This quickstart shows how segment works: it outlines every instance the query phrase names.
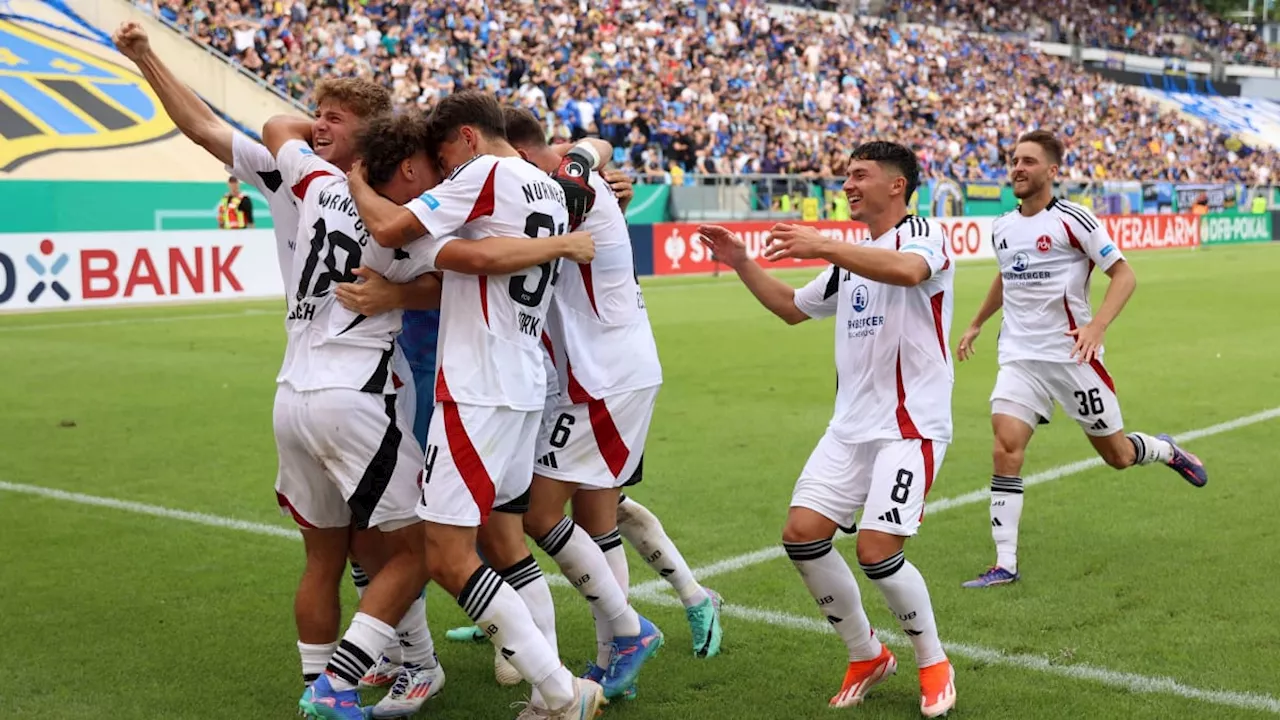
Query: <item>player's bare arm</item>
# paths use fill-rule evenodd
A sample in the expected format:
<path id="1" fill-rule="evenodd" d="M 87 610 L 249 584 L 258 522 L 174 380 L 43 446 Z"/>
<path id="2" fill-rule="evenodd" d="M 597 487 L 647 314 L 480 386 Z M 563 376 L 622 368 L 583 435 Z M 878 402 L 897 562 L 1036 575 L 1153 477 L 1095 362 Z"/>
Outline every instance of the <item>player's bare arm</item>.
<path id="1" fill-rule="evenodd" d="M 973 345 L 980 333 L 982 326 L 1003 306 L 1003 277 L 998 271 L 983 302 L 973 320 L 963 334 L 957 347 L 957 355 L 960 361 L 964 361 L 975 354 Z"/>
<path id="2" fill-rule="evenodd" d="M 698 228 L 700 240 L 711 252 L 716 260 L 732 268 L 760 303 L 780 318 L 792 325 L 808 320 L 809 316 L 795 305 L 795 289 L 781 280 L 769 274 L 749 258 L 743 241 L 738 235 L 721 226 L 703 225 Z"/>
<path id="3" fill-rule="evenodd" d="M 440 308 L 441 289 L 441 278 L 429 272 L 407 283 L 393 283 L 371 268 L 362 266 L 353 271 L 360 281 L 349 283 L 341 283 L 336 286 L 335 296 L 346 309 L 367 316 L 372 316 L 397 309 L 412 310 L 435 310 Z"/>
<path id="4" fill-rule="evenodd" d="M 233 165 L 233 130 L 230 125 L 217 116 L 192 90 L 180 81 L 152 50 L 145 30 L 137 22 L 124 22 L 112 36 L 116 48 L 136 65 L 161 102 L 167 114 L 182 133 L 226 165 Z"/>
<path id="5" fill-rule="evenodd" d="M 623 170 L 616 168 L 608 168 L 602 171 L 602 176 L 609 184 L 615 195 L 620 207 L 624 213 L 634 197 L 634 187 L 631 179 Z"/>
<path id="6" fill-rule="evenodd" d="M 770 232 L 768 245 L 764 256 L 771 261 L 793 258 L 800 259 L 822 259 L 860 276 L 883 283 L 910 287 L 920 284 L 930 277 L 931 271 L 926 260 L 918 254 L 879 248 L 862 247 L 830 239 L 812 227 L 783 224 L 777 224 Z"/>
<path id="7" fill-rule="evenodd" d="M 277 115 L 269 119 L 264 125 L 262 132 L 262 142 L 275 157 L 283 145 L 292 140 L 300 140 L 309 144 L 312 136 L 312 122 L 305 118 L 295 116 Z"/>
<path id="8" fill-rule="evenodd" d="M 426 229 L 412 211 L 382 196 L 368 184 L 363 163 L 357 159 L 348 174 L 350 192 L 359 213 L 375 242 L 385 248 L 400 248 L 415 240 L 428 234 Z"/>
<path id="9" fill-rule="evenodd" d="M 1094 317 L 1088 324 L 1067 332 L 1067 335 L 1075 337 L 1076 342 L 1070 357 L 1081 363 L 1091 363 L 1097 356 L 1098 350 L 1102 347 L 1106 330 L 1121 312 L 1136 289 L 1136 276 L 1127 262 L 1122 260 L 1114 263 L 1106 272 L 1109 278 L 1109 284 L 1102 303 Z"/>
<path id="10" fill-rule="evenodd" d="M 479 241 L 457 240 L 448 243 L 441 248 L 436 257 L 436 266 L 442 269 L 473 275 L 507 275 L 563 258 L 578 263 L 589 263 L 594 257 L 594 244 L 590 234 L 585 232 L 575 232 L 564 235 L 541 238 L 529 238 L 491 237 Z"/>

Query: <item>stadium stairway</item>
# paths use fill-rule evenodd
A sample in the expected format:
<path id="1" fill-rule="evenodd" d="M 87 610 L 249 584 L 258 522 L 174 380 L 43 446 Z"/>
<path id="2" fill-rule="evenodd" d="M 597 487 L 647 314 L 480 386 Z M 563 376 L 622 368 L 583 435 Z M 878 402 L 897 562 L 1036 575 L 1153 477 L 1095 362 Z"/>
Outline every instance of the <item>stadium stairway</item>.
<path id="1" fill-rule="evenodd" d="M 219 162 L 180 135 L 135 67 L 111 46 L 109 33 L 125 20 L 135 20 L 146 27 L 152 45 L 183 82 L 191 86 L 228 120 L 254 137 L 268 116 L 284 113 L 302 114 L 303 110 L 147 14 L 125 0 L 8 0 L 0 3 L 0 68 L 7 70 L 0 78 L 0 180 L 80 180 L 225 181 L 227 174 Z"/>

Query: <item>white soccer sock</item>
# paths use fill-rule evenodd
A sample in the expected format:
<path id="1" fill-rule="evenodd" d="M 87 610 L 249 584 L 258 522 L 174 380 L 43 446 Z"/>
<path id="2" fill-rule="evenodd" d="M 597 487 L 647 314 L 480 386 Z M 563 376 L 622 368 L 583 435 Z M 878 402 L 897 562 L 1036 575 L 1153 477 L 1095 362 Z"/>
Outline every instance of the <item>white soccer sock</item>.
<path id="1" fill-rule="evenodd" d="M 650 567 L 669 583 L 677 593 L 686 608 L 697 606 L 710 597 L 695 578 L 686 562 L 677 548 L 667 535 L 659 519 L 645 507 L 629 497 L 624 497 L 618 508 L 618 523 L 621 534 L 637 551 Z"/>
<path id="2" fill-rule="evenodd" d="M 554 651 L 558 652 L 555 609 L 551 592 L 547 581 L 535 559 L 531 555 L 514 565 L 498 572 L 505 582 L 515 589 L 528 608 L 536 626 Z"/>
<path id="3" fill-rule="evenodd" d="M 784 543 L 784 547 L 806 586 L 818 604 L 820 610 L 848 647 L 850 661 L 869 660 L 879 656 L 882 646 L 874 634 L 862 604 L 859 589 L 850 568 L 841 555 L 833 550 L 831 538 L 807 543 Z"/>
<path id="4" fill-rule="evenodd" d="M 1168 442 L 1140 432 L 1131 432 L 1126 436 L 1132 444 L 1136 454 L 1134 465 L 1143 465 L 1157 462 L 1168 463 L 1172 459 L 1174 451 L 1172 445 Z"/>
<path id="5" fill-rule="evenodd" d="M 384 652 L 389 658 L 393 647 L 400 657 L 399 663 L 421 667 L 433 667 L 437 664 L 434 647 L 427 620 L 424 591 L 413 603 L 396 628 L 398 640 Z"/>
<path id="6" fill-rule="evenodd" d="M 616 528 L 609 532 L 591 538 L 604 554 L 615 579 L 625 595 L 629 595 L 629 569 L 619 530 Z M 611 658 L 612 638 L 610 625 L 601 618 L 593 607 L 596 626 L 597 654 L 596 665 L 606 669 Z"/>
<path id="7" fill-rule="evenodd" d="M 370 578 L 361 566 L 352 561 L 350 575 L 358 596 L 361 599 L 370 582 Z"/>
<path id="8" fill-rule="evenodd" d="M 864 572 L 877 586 L 883 594 L 890 609 L 898 618 L 901 626 L 910 639 L 914 647 L 918 666 L 924 668 L 945 660 L 946 656 L 939 639 L 934 615 L 927 587 L 921 574 L 912 564 L 906 561 L 904 553 L 900 552 L 879 563 L 861 566 Z"/>
<path id="9" fill-rule="evenodd" d="M 330 675 L 333 688 L 339 691 L 355 689 L 361 679 L 374 664 L 384 648 L 396 640 L 396 630 L 389 625 L 374 617 L 361 612 L 357 612 L 326 667 L 326 673 Z"/>
<path id="10" fill-rule="evenodd" d="M 536 626 L 528 607 L 517 592 L 494 571 L 483 565 L 470 578 L 457 598 L 458 603 L 470 618 L 489 633 L 490 640 L 527 681 L 536 688 L 551 708 L 560 708 L 572 701 L 574 694 L 573 678 L 561 663 L 558 656 Z"/>
<path id="11" fill-rule="evenodd" d="M 1012 573 L 1017 573 L 1017 552 L 1019 524 L 1023 506 L 1023 480 L 1019 477 L 993 475 L 991 481 L 991 491 L 990 512 L 992 537 L 997 551 L 996 565 Z"/>
<path id="12" fill-rule="evenodd" d="M 336 641 L 324 644 L 310 644 L 299 641 L 297 645 L 301 661 L 302 673 L 304 684 L 309 685 L 317 679 L 324 671 L 330 658 L 337 649 L 340 644 Z"/>
<path id="13" fill-rule="evenodd" d="M 605 556 L 585 532 L 566 516 L 544 537 L 538 540 L 539 546 L 555 560 L 564 574 L 592 606 L 611 626 L 614 637 L 630 637 L 640 635 L 639 615 L 629 605 L 625 594 L 615 579 Z"/>

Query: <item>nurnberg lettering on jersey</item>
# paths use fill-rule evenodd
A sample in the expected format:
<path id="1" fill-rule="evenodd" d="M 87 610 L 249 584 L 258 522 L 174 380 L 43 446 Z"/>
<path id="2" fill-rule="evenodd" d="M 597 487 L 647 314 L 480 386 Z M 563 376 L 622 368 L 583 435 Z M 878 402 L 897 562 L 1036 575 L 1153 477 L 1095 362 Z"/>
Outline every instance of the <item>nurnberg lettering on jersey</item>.
<path id="1" fill-rule="evenodd" d="M 535 181 L 522 186 L 522 190 L 526 203 L 532 203 L 539 200 L 553 199 L 564 205 L 566 202 L 563 189 L 558 185 L 548 182 Z"/>
<path id="2" fill-rule="evenodd" d="M 357 234 L 357 241 L 361 247 L 366 247 L 369 239 L 367 230 L 349 193 L 333 193 L 330 188 L 323 188 L 318 195 L 318 203 L 323 208 L 342 212 L 354 219 L 354 227 Z"/>
<path id="3" fill-rule="evenodd" d="M 1021 285 L 1038 285 L 1052 277 L 1052 272 L 1045 270 L 1031 270 L 1032 260 L 1028 253 L 1019 251 L 1015 254 L 1010 269 L 1001 273 L 1002 279 L 1006 282 Z"/>

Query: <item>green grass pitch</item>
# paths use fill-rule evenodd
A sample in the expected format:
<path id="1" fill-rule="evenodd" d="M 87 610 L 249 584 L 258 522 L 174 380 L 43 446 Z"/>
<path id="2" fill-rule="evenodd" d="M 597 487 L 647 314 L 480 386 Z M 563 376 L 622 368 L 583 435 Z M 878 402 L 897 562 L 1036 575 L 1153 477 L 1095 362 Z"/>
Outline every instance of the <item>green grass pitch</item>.
<path id="1" fill-rule="evenodd" d="M 292 539 L 32 494 L 26 485 L 290 528 L 275 508 L 271 406 L 283 337 L 279 301 L 0 317 L 0 549 L 0 632 L 5 658 L 0 678 L 0 718 L 291 718 L 300 689 L 291 604 L 302 561 L 301 545 Z M 907 553 L 928 579 L 943 640 L 954 647 L 960 718 L 1250 718 L 1280 713 L 1275 659 L 1280 643 L 1280 534 L 1275 469 L 1280 456 L 1280 418 L 1219 432 L 1188 444 L 1210 465 L 1211 483 L 1198 491 L 1161 466 L 1117 472 L 1092 467 L 1028 489 L 1021 544 L 1022 583 L 982 593 L 959 588 L 993 560 L 985 501 L 932 513 Z M 788 327 L 759 307 L 732 277 L 646 280 L 646 294 L 667 377 L 646 454 L 646 481 L 632 494 L 658 514 L 695 569 L 777 544 L 794 478 L 829 418 L 833 396 L 832 329 L 828 322 Z M 1136 297 L 1107 336 L 1108 357 L 1130 429 L 1178 434 L 1280 407 L 1280 245 L 1132 254 L 1139 281 Z M 844 654 L 785 558 L 775 558 L 705 578 L 731 605 L 722 657 L 694 660 L 682 611 L 670 601 L 637 600 L 637 607 L 666 629 L 669 645 L 642 675 L 639 700 L 611 706 L 607 718 L 831 718 L 826 702 L 843 676 Z M 446 644 L 442 631 L 467 621 L 455 604 L 435 588 L 428 607 L 449 682 L 423 716 L 443 720 L 513 718 L 528 689 L 496 687 L 489 647 Z M 987 397 L 994 381 L 996 321 L 991 321 L 974 360 L 958 366 L 954 405 L 956 436 L 929 499 L 956 498 L 987 487 L 991 468 Z M 918 718 L 918 691 L 910 647 L 895 641 L 902 668 L 847 717 Z M 1032 443 L 1026 473 L 1043 472 L 1092 455 L 1082 432 L 1060 412 Z M 589 611 L 575 594 L 555 589 L 562 656 L 575 672 L 595 651 Z M 959 266 L 952 346 L 981 301 L 995 268 L 982 263 Z M 863 595 L 876 628 L 898 629 L 875 589 L 862 578 Z M 633 584 L 656 577 L 632 555 Z M 1107 285 L 1097 279 L 1095 304 Z"/>

